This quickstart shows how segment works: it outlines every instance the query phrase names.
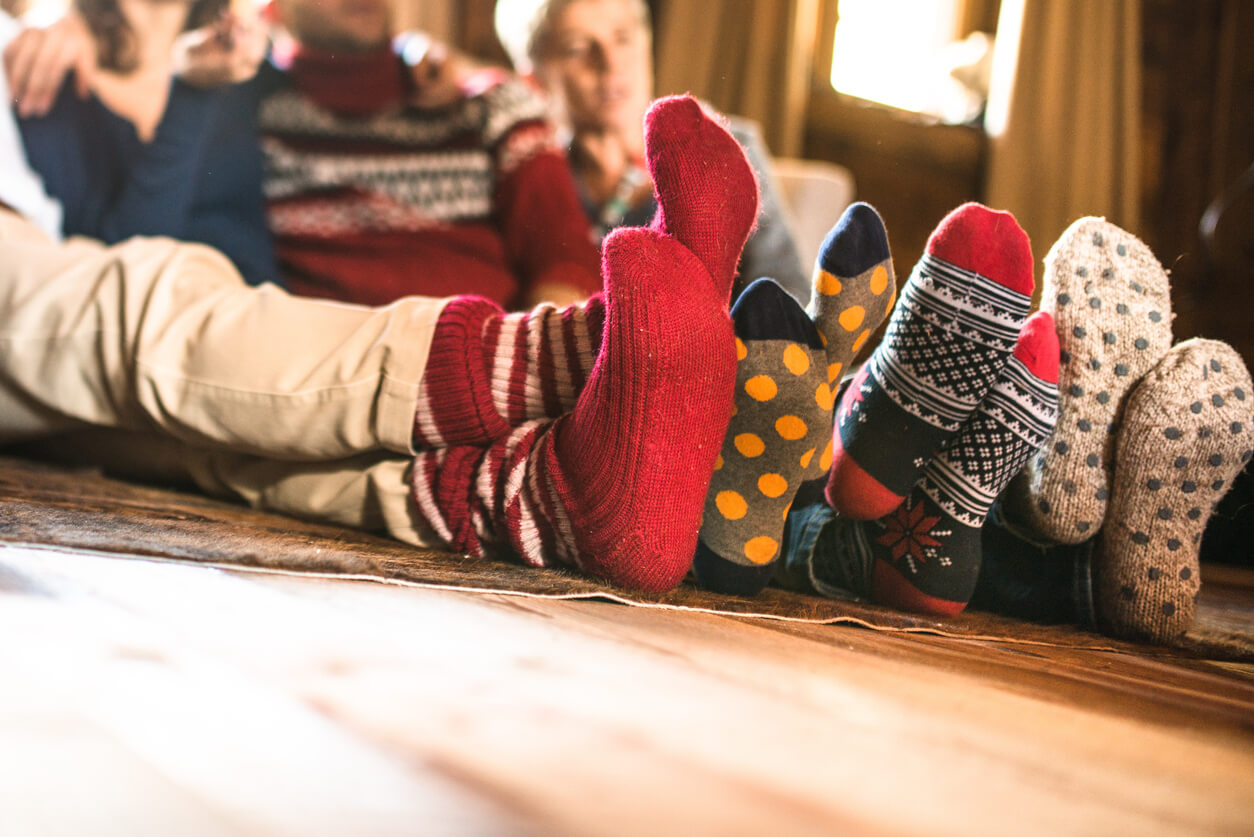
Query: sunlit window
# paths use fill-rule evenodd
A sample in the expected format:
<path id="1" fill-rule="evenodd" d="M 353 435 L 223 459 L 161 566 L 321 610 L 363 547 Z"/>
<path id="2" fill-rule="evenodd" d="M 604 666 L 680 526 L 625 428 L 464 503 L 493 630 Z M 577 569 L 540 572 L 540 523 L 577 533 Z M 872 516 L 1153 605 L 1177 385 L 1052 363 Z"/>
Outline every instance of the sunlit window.
<path id="1" fill-rule="evenodd" d="M 959 0 L 838 0 L 839 19 L 835 32 L 830 84 L 840 93 L 906 110 L 933 115 L 951 122 L 967 122 L 979 115 L 987 87 L 982 85 L 991 49 L 989 38 L 979 34 L 961 41 L 955 40 Z"/>

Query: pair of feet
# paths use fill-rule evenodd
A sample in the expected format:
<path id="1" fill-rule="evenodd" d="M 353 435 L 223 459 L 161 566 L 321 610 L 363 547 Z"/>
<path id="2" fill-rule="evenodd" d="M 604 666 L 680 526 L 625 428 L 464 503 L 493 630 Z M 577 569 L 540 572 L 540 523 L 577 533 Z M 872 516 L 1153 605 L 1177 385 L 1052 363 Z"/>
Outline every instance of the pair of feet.
<path id="1" fill-rule="evenodd" d="M 1094 217 L 1075 221 L 1047 255 L 1041 307 L 1056 317 L 1061 350 L 1060 413 L 1056 432 L 1008 491 L 1003 515 L 1043 541 L 1064 544 L 1092 541 L 1093 602 L 1099 627 L 1110 634 L 1158 642 L 1174 641 L 1192 624 L 1199 585 L 1198 551 L 1207 520 L 1239 471 L 1254 457 L 1254 388 L 1241 357 L 1227 344 L 1198 338 L 1172 345 L 1170 292 L 1167 273 L 1144 244 L 1120 228 Z"/>
<path id="2" fill-rule="evenodd" d="M 508 550 L 534 566 L 569 565 L 627 588 L 662 591 L 678 584 L 691 568 L 706 493 L 732 412 L 737 363 L 736 348 L 728 307 L 738 259 L 757 215 L 757 180 L 737 142 L 689 96 L 656 101 L 645 119 L 646 154 L 660 208 L 651 227 L 615 230 L 602 245 L 604 294 L 585 305 L 507 315 L 480 300 L 460 298 L 450 303 L 438 323 L 415 417 L 414 506 L 421 518 L 452 548 L 473 554 Z"/>

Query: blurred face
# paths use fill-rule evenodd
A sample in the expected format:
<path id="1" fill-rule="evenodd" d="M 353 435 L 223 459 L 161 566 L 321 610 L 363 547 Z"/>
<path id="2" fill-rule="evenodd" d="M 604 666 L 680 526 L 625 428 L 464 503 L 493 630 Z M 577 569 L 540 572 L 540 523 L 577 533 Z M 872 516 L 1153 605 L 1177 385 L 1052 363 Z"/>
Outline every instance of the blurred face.
<path id="1" fill-rule="evenodd" d="M 357 53 L 370 52 L 380 48 L 389 42 L 391 35 L 391 0 L 275 0 L 278 21 L 301 44 L 321 51 Z"/>
<path id="2" fill-rule="evenodd" d="M 620 0 L 575 0 L 558 14 L 545 50 L 536 67 L 537 76 L 564 113 L 573 132 L 641 132 L 643 117 L 651 99 L 652 89 L 651 38 L 631 3 Z"/>

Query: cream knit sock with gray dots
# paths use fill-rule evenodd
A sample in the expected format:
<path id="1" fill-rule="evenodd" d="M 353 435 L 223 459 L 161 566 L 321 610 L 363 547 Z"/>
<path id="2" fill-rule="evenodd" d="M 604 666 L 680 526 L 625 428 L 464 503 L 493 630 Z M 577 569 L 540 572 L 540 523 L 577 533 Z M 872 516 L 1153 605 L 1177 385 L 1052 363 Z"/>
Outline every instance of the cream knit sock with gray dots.
<path id="1" fill-rule="evenodd" d="M 1054 435 L 1011 486 L 1006 503 L 1009 514 L 1045 538 L 1060 543 L 1079 543 L 1096 535 L 1106 515 L 1117 434 L 1127 393 L 1165 355 L 1171 344 L 1171 306 L 1167 274 L 1148 248 L 1132 235 L 1102 219 L 1089 217 L 1073 222 L 1048 253 L 1040 307 L 1054 316 L 1060 345 L 1059 416 Z"/>
<path id="2" fill-rule="evenodd" d="M 1096 605 L 1100 628 L 1109 633 L 1145 641 L 1170 642 L 1182 636 L 1192 624 L 1199 582 L 1198 550 L 1206 522 L 1238 473 L 1254 455 L 1254 385 L 1240 356 L 1228 344 L 1195 338 L 1175 346 L 1129 395 L 1119 439 L 1110 507 L 1094 563 Z"/>

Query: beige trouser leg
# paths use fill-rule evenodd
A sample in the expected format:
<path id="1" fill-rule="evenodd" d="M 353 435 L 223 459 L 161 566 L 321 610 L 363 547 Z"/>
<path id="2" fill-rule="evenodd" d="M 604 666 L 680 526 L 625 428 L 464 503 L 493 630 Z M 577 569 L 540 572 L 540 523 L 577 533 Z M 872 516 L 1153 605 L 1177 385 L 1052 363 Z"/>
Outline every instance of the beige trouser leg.
<path id="1" fill-rule="evenodd" d="M 135 239 L 109 248 L 83 239 L 55 245 L 15 214 L 0 209 L 0 445 L 90 426 L 130 431 L 180 443 L 189 450 L 189 469 L 206 489 L 230 491 L 256 505 L 360 526 L 380 522 L 406 540 L 427 540 L 413 533 L 407 509 L 377 510 L 380 503 L 396 504 L 405 498 L 405 485 L 383 485 L 402 476 L 408 467 L 412 423 L 423 368 L 442 300 L 415 298 L 377 309 L 297 298 L 271 286 L 248 288 L 225 258 L 210 248 L 162 239 Z"/>

